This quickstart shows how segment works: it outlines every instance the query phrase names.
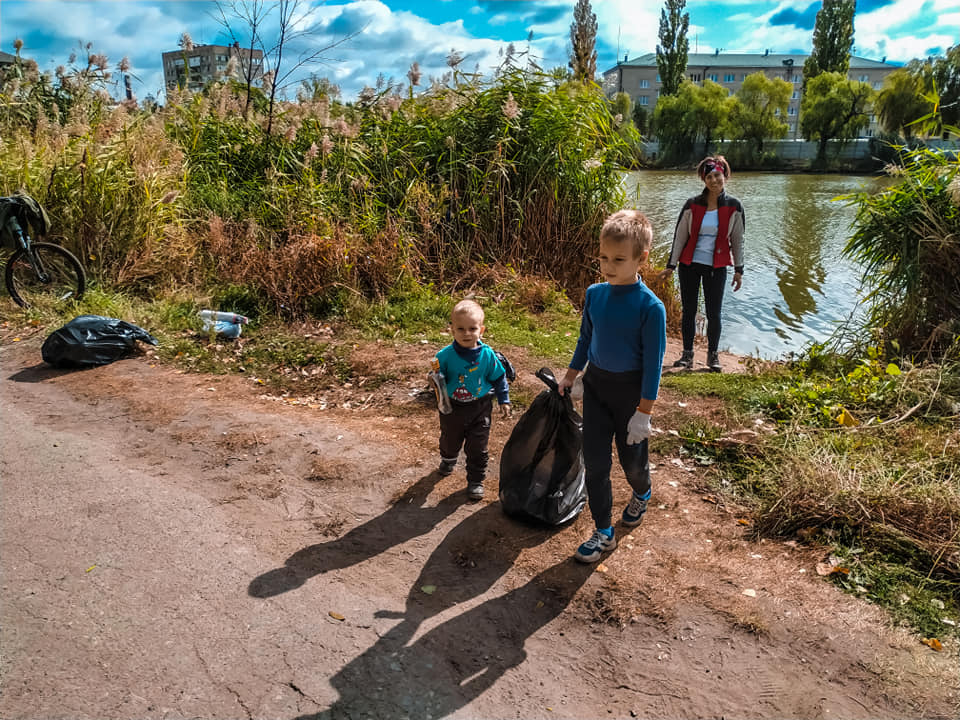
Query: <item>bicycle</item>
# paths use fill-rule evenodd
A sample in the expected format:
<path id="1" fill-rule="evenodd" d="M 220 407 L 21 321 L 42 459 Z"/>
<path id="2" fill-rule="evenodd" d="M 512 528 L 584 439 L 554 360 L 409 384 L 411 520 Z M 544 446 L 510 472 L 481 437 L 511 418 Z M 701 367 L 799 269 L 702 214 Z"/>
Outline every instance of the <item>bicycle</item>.
<path id="1" fill-rule="evenodd" d="M 58 302 L 80 299 L 84 293 L 86 282 L 85 272 L 79 260 L 65 248 L 49 242 L 33 241 L 29 233 L 31 227 L 39 238 L 45 236 L 50 224 L 47 214 L 37 201 L 25 193 L 17 193 L 8 197 L 0 197 L 0 244 L 10 246 L 12 241 L 13 252 L 6 261 L 4 272 L 5 285 L 15 303 L 25 308 L 41 303 L 49 297 Z"/>

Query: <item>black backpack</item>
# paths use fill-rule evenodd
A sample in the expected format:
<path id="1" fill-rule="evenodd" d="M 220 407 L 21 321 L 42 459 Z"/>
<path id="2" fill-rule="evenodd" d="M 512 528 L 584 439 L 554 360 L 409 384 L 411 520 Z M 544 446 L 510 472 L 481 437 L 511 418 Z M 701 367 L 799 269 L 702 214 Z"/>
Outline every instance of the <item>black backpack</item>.
<path id="1" fill-rule="evenodd" d="M 502 352 L 498 351 L 494 351 L 495 355 L 504 368 L 507 381 L 512 383 L 516 378 L 516 372 L 514 367 Z"/>

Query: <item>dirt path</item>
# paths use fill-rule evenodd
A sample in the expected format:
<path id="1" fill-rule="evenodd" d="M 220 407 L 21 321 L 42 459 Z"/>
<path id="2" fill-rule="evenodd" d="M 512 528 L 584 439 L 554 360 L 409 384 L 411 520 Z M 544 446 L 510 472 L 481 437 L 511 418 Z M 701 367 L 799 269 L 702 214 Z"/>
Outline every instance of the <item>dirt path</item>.
<path id="1" fill-rule="evenodd" d="M 643 526 L 620 538 L 620 546 L 599 568 L 576 564 L 569 555 L 590 530 L 586 512 L 563 530 L 540 530 L 504 517 L 493 490 L 482 503 L 467 503 L 462 474 L 435 476 L 436 417 L 416 396 L 416 380 L 343 408 L 268 399 L 250 379 L 183 374 L 142 357 L 83 372 L 58 372 L 40 364 L 37 338 L 9 343 L 0 348 L 2 534 L 0 718 L 561 718 L 638 717 L 835 718 L 956 717 L 956 652 L 934 653 L 905 632 L 889 629 L 881 612 L 824 584 L 812 571 L 822 552 L 777 542 L 751 542 L 735 515 L 702 500 L 695 471 L 656 457 L 655 500 Z M 494 421 L 493 458 L 513 424 Z M 530 368 L 521 367 L 520 385 L 538 390 Z M 619 507 L 628 496 L 621 477 L 615 498 Z"/>

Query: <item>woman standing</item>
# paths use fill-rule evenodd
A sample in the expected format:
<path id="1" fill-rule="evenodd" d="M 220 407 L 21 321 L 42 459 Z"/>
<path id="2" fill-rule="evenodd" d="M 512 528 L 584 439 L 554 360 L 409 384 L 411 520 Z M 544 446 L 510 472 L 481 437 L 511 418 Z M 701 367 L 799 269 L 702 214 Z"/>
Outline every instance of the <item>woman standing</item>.
<path id="1" fill-rule="evenodd" d="M 710 370 L 720 373 L 719 344 L 721 329 L 721 311 L 728 266 L 734 265 L 732 285 L 735 292 L 742 286 L 744 214 L 740 201 L 725 192 L 725 183 L 731 174 L 729 164 L 722 155 L 714 155 L 704 159 L 697 165 L 697 174 L 704 184 L 704 191 L 685 202 L 678 219 L 669 260 L 660 277 L 663 281 L 677 268 L 681 296 L 683 353 L 673 366 L 693 368 L 693 351 L 700 287 L 702 283 L 707 324 L 708 349 L 706 363 Z"/>

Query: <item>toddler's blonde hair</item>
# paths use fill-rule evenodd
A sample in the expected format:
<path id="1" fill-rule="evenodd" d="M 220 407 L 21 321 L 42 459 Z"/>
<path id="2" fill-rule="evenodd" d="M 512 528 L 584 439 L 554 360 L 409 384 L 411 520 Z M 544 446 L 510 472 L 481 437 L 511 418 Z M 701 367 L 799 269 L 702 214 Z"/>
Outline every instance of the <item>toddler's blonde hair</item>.
<path id="1" fill-rule="evenodd" d="M 646 215 L 638 210 L 624 209 L 609 216 L 604 223 L 600 235 L 600 239 L 618 242 L 626 240 L 631 242 L 634 252 L 634 257 L 639 258 L 652 247 L 653 237 L 652 225 Z"/>
<path id="2" fill-rule="evenodd" d="M 466 314 L 473 318 L 478 320 L 481 325 L 484 321 L 485 317 L 484 309 L 475 301 L 467 299 L 468 300 L 462 300 L 455 305 L 451 313 L 451 323 L 457 315 Z"/>

